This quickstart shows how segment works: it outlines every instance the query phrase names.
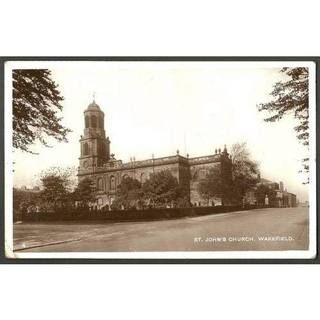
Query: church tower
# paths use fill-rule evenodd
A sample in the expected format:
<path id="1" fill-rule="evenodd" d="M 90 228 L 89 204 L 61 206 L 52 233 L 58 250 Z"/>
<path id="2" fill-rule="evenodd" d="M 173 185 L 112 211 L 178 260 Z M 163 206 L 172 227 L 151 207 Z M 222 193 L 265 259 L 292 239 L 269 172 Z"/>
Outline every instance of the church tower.
<path id="1" fill-rule="evenodd" d="M 104 125 L 104 114 L 93 98 L 93 101 L 87 108 L 84 112 L 84 134 L 80 140 L 81 150 L 80 159 L 80 169 L 85 169 L 95 167 L 101 167 L 106 162 L 110 159 L 110 142 L 109 137 L 106 137 Z"/>

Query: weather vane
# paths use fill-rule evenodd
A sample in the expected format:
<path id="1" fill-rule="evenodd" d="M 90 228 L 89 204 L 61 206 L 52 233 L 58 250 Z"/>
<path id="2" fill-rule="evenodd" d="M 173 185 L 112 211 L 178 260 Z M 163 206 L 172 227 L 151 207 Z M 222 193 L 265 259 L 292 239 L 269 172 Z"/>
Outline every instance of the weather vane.
<path id="1" fill-rule="evenodd" d="M 95 96 L 96 94 L 94 90 L 93 95 L 93 101 L 95 101 Z"/>

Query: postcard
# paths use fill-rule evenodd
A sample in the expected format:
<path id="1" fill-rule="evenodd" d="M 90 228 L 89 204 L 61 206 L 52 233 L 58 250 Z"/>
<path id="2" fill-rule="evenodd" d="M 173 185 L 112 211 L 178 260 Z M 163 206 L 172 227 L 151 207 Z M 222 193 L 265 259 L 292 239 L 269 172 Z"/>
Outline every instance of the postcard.
<path id="1" fill-rule="evenodd" d="M 8 259 L 92 258 L 105 259 L 314 259 L 316 255 L 316 126 L 316 64 L 312 61 L 225 61 L 194 59 L 180 61 L 168 59 L 114 60 L 74 60 L 70 59 L 39 61 L 9 60 L 4 63 L 5 79 L 5 252 Z"/>

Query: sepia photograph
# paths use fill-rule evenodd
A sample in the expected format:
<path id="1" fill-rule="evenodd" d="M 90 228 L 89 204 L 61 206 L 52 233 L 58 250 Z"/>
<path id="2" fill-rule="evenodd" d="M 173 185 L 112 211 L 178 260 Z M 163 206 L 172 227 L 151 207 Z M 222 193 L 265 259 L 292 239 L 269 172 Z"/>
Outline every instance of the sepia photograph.
<path id="1" fill-rule="evenodd" d="M 35 258 L 143 258 L 185 259 L 246 258 L 313 259 L 316 255 L 315 121 L 315 98 L 316 92 L 315 63 L 310 61 L 109 61 L 9 61 L 5 63 L 5 172 L 6 176 L 5 201 L 5 256 L 12 259 Z"/>
<path id="2" fill-rule="evenodd" d="M 67 319 L 154 320 L 174 319 L 191 320 L 296 320 L 317 318 L 319 303 L 315 288 L 320 288 L 319 266 L 320 226 L 319 171 L 320 71 L 319 15 L 316 0 L 304 2 L 296 1 L 160 1 L 60 1 L 48 4 L 40 0 L 22 1 L 2 1 L 0 61 L 1 184 L 0 201 L 0 295 L 2 319 L 45 320 Z"/>

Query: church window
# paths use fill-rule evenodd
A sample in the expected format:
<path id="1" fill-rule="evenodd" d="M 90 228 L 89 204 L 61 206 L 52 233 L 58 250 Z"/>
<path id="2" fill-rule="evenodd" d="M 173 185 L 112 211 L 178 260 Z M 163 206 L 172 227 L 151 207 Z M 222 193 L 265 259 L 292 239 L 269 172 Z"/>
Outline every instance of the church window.
<path id="1" fill-rule="evenodd" d="M 101 117 L 99 117 L 99 128 L 103 129 L 103 118 Z"/>
<path id="2" fill-rule="evenodd" d="M 89 155 L 89 146 L 87 142 L 85 142 L 84 145 L 84 155 Z"/>
<path id="3" fill-rule="evenodd" d="M 89 117 L 87 116 L 85 116 L 85 128 L 88 128 L 89 126 Z"/>
<path id="4" fill-rule="evenodd" d="M 114 176 L 111 176 L 110 179 L 110 190 L 113 191 L 116 189 L 116 181 Z"/>
<path id="5" fill-rule="evenodd" d="M 98 178 L 97 183 L 97 187 L 98 191 L 103 191 L 103 179 L 102 178 Z"/>
<path id="6" fill-rule="evenodd" d="M 94 115 L 92 115 L 91 118 L 91 126 L 92 128 L 96 128 L 97 126 L 97 117 Z"/>
<path id="7" fill-rule="evenodd" d="M 206 170 L 202 169 L 203 170 L 199 170 L 198 175 L 199 179 L 205 179 L 207 175 L 207 174 Z"/>

